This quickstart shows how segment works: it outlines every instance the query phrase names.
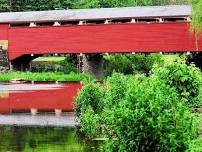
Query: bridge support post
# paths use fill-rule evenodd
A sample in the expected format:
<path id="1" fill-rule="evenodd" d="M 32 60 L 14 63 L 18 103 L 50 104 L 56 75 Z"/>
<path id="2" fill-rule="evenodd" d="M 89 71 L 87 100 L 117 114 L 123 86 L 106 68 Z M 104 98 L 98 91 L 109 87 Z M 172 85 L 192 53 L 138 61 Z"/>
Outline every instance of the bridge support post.
<path id="1" fill-rule="evenodd" d="M 7 54 L 7 50 L 3 49 L 2 45 L 1 47 L 0 45 L 0 73 L 3 72 L 5 72 L 9 70 L 9 64 Z"/>
<path id="2" fill-rule="evenodd" d="M 31 111 L 31 115 L 35 116 L 37 114 L 38 110 L 34 108 L 31 108 L 30 113 Z"/>
<path id="3" fill-rule="evenodd" d="M 82 70 L 83 72 L 88 74 L 94 77 L 98 80 L 102 80 L 103 76 L 103 55 L 99 53 L 100 54 L 83 54 L 83 65 Z"/>

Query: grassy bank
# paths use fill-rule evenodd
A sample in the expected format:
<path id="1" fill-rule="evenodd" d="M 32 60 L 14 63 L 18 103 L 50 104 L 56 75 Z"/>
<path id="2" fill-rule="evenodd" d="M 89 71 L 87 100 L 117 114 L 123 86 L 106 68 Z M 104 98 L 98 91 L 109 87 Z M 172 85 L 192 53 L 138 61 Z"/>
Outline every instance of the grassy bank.
<path id="1" fill-rule="evenodd" d="M 60 62 L 65 60 L 65 57 L 39 57 L 35 59 L 34 58 L 33 62 Z"/>
<path id="2" fill-rule="evenodd" d="M 44 72 L 40 73 L 24 72 L 7 72 L 9 73 L 4 73 L 0 74 L 0 81 L 8 81 L 14 79 L 20 79 L 32 81 L 63 81 L 61 82 L 70 81 L 76 82 L 81 81 L 89 81 L 93 79 L 89 76 L 85 74 L 80 74 L 74 73 L 66 74 L 58 72 Z"/>

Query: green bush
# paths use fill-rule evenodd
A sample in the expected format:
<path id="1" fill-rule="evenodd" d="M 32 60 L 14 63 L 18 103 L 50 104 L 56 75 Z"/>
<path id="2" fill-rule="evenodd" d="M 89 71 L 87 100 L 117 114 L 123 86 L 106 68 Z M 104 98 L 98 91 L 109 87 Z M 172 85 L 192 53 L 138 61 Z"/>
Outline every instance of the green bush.
<path id="1" fill-rule="evenodd" d="M 199 101 L 198 99 L 200 94 L 201 88 L 201 83 L 202 81 L 201 74 L 200 70 L 193 65 L 188 65 L 183 62 L 173 62 L 161 68 L 158 68 L 154 70 L 154 75 L 171 87 L 174 87 L 177 91 L 180 97 L 191 106 L 197 106 Z"/>
<path id="2" fill-rule="evenodd" d="M 71 55 L 67 55 L 64 61 L 62 61 L 58 64 L 62 67 L 61 70 L 61 71 L 68 74 L 68 73 L 72 72 L 76 72 L 77 70 L 76 64 L 77 58 L 77 56 L 72 54 Z"/>
<path id="3" fill-rule="evenodd" d="M 121 54 L 113 54 L 115 55 L 110 55 L 105 57 L 105 68 L 104 66 L 106 76 L 110 76 L 114 71 L 117 72 L 125 74 L 142 73 L 146 73 L 147 75 L 152 68 L 154 64 L 163 64 L 163 60 L 160 54 Z"/>
<path id="4" fill-rule="evenodd" d="M 105 102 L 107 106 L 116 106 L 122 98 L 124 98 L 126 94 L 125 95 L 127 88 L 127 82 L 128 82 L 127 80 L 128 78 L 122 74 L 118 73 L 113 73 L 112 76 L 107 78 L 106 83 L 106 91 Z"/>
<path id="5" fill-rule="evenodd" d="M 80 124 L 80 131 L 85 133 L 85 136 L 89 138 L 95 137 L 99 134 L 96 133 L 98 133 L 99 125 L 99 118 L 98 114 L 95 114 L 91 106 L 89 106 L 86 110 L 85 112 L 81 112 L 80 121 L 79 120 Z"/>
<path id="6" fill-rule="evenodd" d="M 202 152 L 202 140 L 201 139 L 197 139 L 197 140 L 192 141 L 189 146 L 189 149 L 185 152 Z"/>
<path id="7" fill-rule="evenodd" d="M 190 141 L 197 139 L 199 125 L 195 115 L 191 113 L 189 106 L 187 106 L 187 102 L 190 103 L 195 102 L 200 94 L 201 77 L 198 69 L 193 66 L 188 66 L 184 63 L 175 62 L 165 66 L 156 68 L 153 75 L 146 77 L 142 75 L 128 76 L 114 72 L 110 78 L 109 76 L 103 85 L 93 84 L 85 85 L 88 87 L 81 92 L 77 101 L 80 105 L 78 107 L 83 111 L 77 111 L 81 120 L 81 126 L 82 130 L 88 137 L 92 138 L 96 136 L 103 136 L 108 138 L 99 149 L 101 151 L 110 151 L 114 152 L 118 151 L 133 152 L 135 151 L 140 152 L 151 151 L 155 152 L 178 151 L 183 152 L 190 148 Z M 185 92 L 189 96 L 184 96 Z"/>
<path id="8" fill-rule="evenodd" d="M 175 90 L 166 85 L 157 79 L 145 79 L 145 80 L 141 82 L 137 81 L 130 82 L 126 93 L 126 97 L 122 99 L 118 106 L 114 107 L 105 111 L 103 117 L 105 120 L 106 136 L 112 139 L 108 142 L 114 145 L 108 145 L 107 150 L 110 146 L 113 150 L 111 151 L 122 151 L 133 152 L 135 151 L 140 152 L 151 151 L 155 152 L 178 151 L 182 152 L 187 149 L 190 141 L 197 138 L 197 134 L 198 124 L 194 116 L 190 112 L 188 108 L 184 103 L 180 101 Z"/>
<path id="9" fill-rule="evenodd" d="M 77 116 L 79 116 L 82 114 L 80 113 L 85 113 L 89 107 L 89 105 L 96 114 L 102 111 L 102 110 L 104 106 L 104 92 L 102 88 L 97 84 L 91 83 L 87 84 L 86 84 L 80 92 L 76 99 L 76 104 L 75 108 Z"/>

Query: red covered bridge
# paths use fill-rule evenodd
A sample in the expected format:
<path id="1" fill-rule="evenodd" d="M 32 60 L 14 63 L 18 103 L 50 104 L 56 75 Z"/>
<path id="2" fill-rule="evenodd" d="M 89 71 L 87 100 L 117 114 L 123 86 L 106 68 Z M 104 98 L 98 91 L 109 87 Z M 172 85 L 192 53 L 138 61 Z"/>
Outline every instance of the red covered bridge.
<path id="1" fill-rule="evenodd" d="M 58 53 L 87 53 L 120 52 L 183 52 L 202 51 L 202 37 L 198 41 L 198 45 L 196 45 L 197 40 L 195 38 L 194 34 L 190 31 L 191 11 L 191 7 L 186 5 L 182 6 L 162 6 L 118 8 L 83 9 L 67 10 L 38 11 L 28 12 L 20 12 L 0 13 L 0 43 L 4 48 L 8 48 L 8 57 L 10 61 L 16 60 L 20 57 L 24 56 L 28 57 L 36 55 Z"/>

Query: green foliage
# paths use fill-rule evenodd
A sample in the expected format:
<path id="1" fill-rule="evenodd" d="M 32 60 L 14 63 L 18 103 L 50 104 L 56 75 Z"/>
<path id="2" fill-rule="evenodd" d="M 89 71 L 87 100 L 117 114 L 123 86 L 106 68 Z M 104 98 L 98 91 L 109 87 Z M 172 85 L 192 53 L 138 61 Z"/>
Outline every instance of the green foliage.
<path id="1" fill-rule="evenodd" d="M 70 55 L 67 55 L 64 57 L 65 56 L 61 57 L 41 57 L 37 58 L 31 62 L 31 71 L 34 72 L 62 72 L 66 74 L 68 74 L 72 72 L 77 72 L 76 63 L 76 59 L 75 57 Z"/>
<path id="2" fill-rule="evenodd" d="M 64 8 L 62 9 L 71 8 L 92 8 L 111 7 L 126 7 L 152 5 L 160 5 L 179 4 L 187 4 L 187 0 L 0 0 L 0 11 L 4 12 L 7 11 L 27 11 L 36 10 L 34 11 L 43 10 L 52 10 L 58 8 Z M 201 0 L 197 0 L 199 1 Z"/>
<path id="3" fill-rule="evenodd" d="M 140 73 L 144 73 L 148 74 L 149 72 L 152 68 L 154 64 L 163 64 L 163 60 L 161 55 L 159 54 L 120 54 L 115 54 L 113 55 L 112 55 L 105 57 L 105 75 L 107 76 L 111 75 L 113 71 L 126 74 Z"/>
<path id="4" fill-rule="evenodd" d="M 79 103 L 83 103 L 80 106 L 84 105 L 84 110 L 80 113 L 79 118 L 82 119 L 81 127 L 83 132 L 90 138 L 101 136 L 107 137 L 109 140 L 103 143 L 103 144 L 99 151 L 113 151 L 111 152 L 120 151 L 133 152 L 135 151 L 140 152 L 151 151 L 155 152 L 178 151 L 186 151 L 190 146 L 190 141 L 197 139 L 199 126 L 197 118 L 191 113 L 190 109 L 184 101 L 184 97 L 182 98 L 180 93 L 181 89 L 177 90 L 176 87 L 182 85 L 180 82 L 184 82 L 189 80 L 186 84 L 190 82 L 192 89 L 185 84 L 187 94 L 188 90 L 194 99 L 199 92 L 196 91 L 200 86 L 200 82 L 199 72 L 194 66 L 188 66 L 183 63 L 173 63 L 171 67 L 168 65 L 164 67 L 160 67 L 156 70 L 154 75 L 150 77 L 140 76 L 142 75 L 134 76 L 125 76 L 122 74 L 115 73 L 106 80 L 105 84 L 101 86 L 94 84 L 96 89 L 85 89 L 80 96 Z M 172 83 L 175 87 L 171 87 L 161 76 L 167 76 L 172 80 L 178 81 L 176 83 Z M 182 74 L 176 76 L 175 71 L 180 71 L 181 69 L 188 78 L 185 81 L 181 79 Z M 169 70 L 173 69 L 176 65 L 176 70 L 174 70 L 172 75 Z M 161 74 L 166 68 L 168 72 Z M 97 108 L 103 100 L 101 107 L 102 108 Z M 95 109 L 99 109 L 99 112 L 95 112 Z M 92 105 L 96 108 L 92 109 Z M 192 90 L 194 86 L 195 91 Z M 95 120 L 91 120 L 94 118 L 95 116 Z M 103 94 L 98 97 L 98 95 Z"/>
<path id="5" fill-rule="evenodd" d="M 71 152 L 87 152 L 91 150 L 89 146 L 88 148 L 83 142 L 83 141 L 78 138 L 74 129 L 70 128 L 62 127 L 40 127 L 34 126 L 36 127 L 24 126 L 0 126 L 0 136 L 1 142 L 0 151 L 3 152 L 9 152 L 7 151 L 17 152 L 21 151 L 22 152 Z M 19 147 L 20 144 L 20 149 Z"/>
<path id="6" fill-rule="evenodd" d="M 178 93 L 182 100 L 183 100 L 191 106 L 195 106 L 198 105 L 198 98 L 200 94 L 201 88 L 201 83 L 202 81 L 201 74 L 200 70 L 193 65 L 187 65 L 183 62 L 173 62 L 161 68 L 156 68 L 158 69 L 154 70 L 154 75 L 171 87 L 174 87 Z"/>
<path id="7" fill-rule="evenodd" d="M 179 4 L 187 4 L 187 0 L 78 0 L 73 6 L 73 7 L 78 8 L 91 8 L 108 7 L 129 7 L 136 6 L 159 5 Z"/>
<path id="8" fill-rule="evenodd" d="M 162 57 L 162 55 L 158 54 L 154 53 L 156 54 L 148 54 L 150 55 L 144 54 L 137 54 L 133 57 L 130 59 L 134 62 L 133 63 L 132 67 L 134 72 L 137 73 L 142 71 L 143 73 L 147 73 L 152 69 L 154 64 L 162 65 L 164 63 Z"/>
<path id="9" fill-rule="evenodd" d="M 92 109 L 96 114 L 101 112 L 104 106 L 103 97 L 104 99 L 104 92 L 102 88 L 100 88 L 98 84 L 90 83 L 88 84 L 86 84 L 80 92 L 76 99 L 76 106 L 75 108 L 77 116 L 79 116 L 82 114 L 80 113 L 85 113 L 88 109 L 90 106 Z"/>
<path id="10" fill-rule="evenodd" d="M 71 63 L 66 60 L 64 61 L 63 61 L 59 64 L 62 66 L 61 71 L 67 74 L 72 72 L 76 72 L 77 70 L 75 64 Z"/>
<path id="11" fill-rule="evenodd" d="M 10 9 L 10 4 L 8 0 L 0 0 L 0 12 L 7 11 L 11 10 Z"/>
<path id="12" fill-rule="evenodd" d="M 18 78 L 20 79 L 32 81 L 65 81 L 76 81 L 74 82 L 83 81 L 92 81 L 92 77 L 89 76 L 85 74 L 78 74 L 71 72 L 73 73 L 66 74 L 59 72 L 43 72 L 39 73 L 27 72 L 9 72 L 7 73 L 1 73 L 0 76 L 0 81 L 9 81 L 9 80 Z"/>
<path id="13" fill-rule="evenodd" d="M 99 125 L 99 117 L 97 113 L 96 115 L 92 108 L 90 105 L 89 108 L 88 106 L 85 112 L 81 112 L 80 119 L 80 131 L 85 133 L 86 137 L 90 138 L 95 137 L 99 134 L 96 133 L 98 133 Z"/>
<path id="14" fill-rule="evenodd" d="M 196 139 L 198 140 L 195 140 L 190 143 L 189 148 L 186 152 L 201 152 L 202 150 L 202 140 L 200 139 Z"/>
<path id="15" fill-rule="evenodd" d="M 169 87 L 156 79 L 148 79 L 140 83 L 135 81 L 132 83 L 130 83 L 125 99 L 123 98 L 119 105 L 107 111 L 106 114 L 105 120 L 108 127 L 107 133 L 111 131 L 111 134 L 106 134 L 110 137 L 116 138 L 117 140 L 112 147 L 118 148 L 118 151 L 135 151 L 139 152 L 150 151 L 156 152 L 173 151 L 185 151 L 187 148 L 191 140 L 196 138 L 197 134 L 198 124 L 185 104 L 181 102 L 174 90 Z"/>
<path id="16" fill-rule="evenodd" d="M 200 0 L 190 0 L 192 5 L 192 27 L 195 32 L 197 37 L 199 36 L 202 30 L 202 1 Z"/>
<path id="17" fill-rule="evenodd" d="M 107 106 L 114 106 L 118 104 L 119 103 L 121 99 L 125 97 L 127 88 L 127 82 L 128 82 L 127 80 L 128 78 L 122 74 L 117 73 L 113 73 L 112 76 L 107 78 L 106 85 L 106 91 L 105 102 Z"/>

